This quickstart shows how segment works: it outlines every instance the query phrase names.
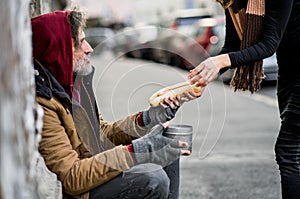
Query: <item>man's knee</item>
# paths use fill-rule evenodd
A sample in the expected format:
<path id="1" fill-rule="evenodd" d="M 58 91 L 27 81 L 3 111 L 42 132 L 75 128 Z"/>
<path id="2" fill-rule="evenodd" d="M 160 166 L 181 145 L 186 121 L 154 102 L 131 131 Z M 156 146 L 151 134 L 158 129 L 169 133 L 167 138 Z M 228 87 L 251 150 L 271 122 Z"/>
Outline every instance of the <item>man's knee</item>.
<path id="1" fill-rule="evenodd" d="M 151 188 L 152 188 L 157 191 L 162 193 L 166 193 L 166 195 L 168 195 L 170 183 L 170 181 L 167 175 L 163 169 L 162 169 L 152 172 L 148 172 L 144 173 L 145 180 L 147 180 L 149 184 L 147 185 Z"/>
<path id="2" fill-rule="evenodd" d="M 161 166 L 156 165 L 152 164 L 142 164 L 144 165 L 139 165 L 137 169 L 132 169 L 134 170 L 130 172 L 135 172 L 140 180 L 139 181 L 143 183 L 145 187 L 144 188 L 150 192 L 153 198 L 167 198 L 169 193 L 170 180 L 169 179 L 166 173 Z"/>

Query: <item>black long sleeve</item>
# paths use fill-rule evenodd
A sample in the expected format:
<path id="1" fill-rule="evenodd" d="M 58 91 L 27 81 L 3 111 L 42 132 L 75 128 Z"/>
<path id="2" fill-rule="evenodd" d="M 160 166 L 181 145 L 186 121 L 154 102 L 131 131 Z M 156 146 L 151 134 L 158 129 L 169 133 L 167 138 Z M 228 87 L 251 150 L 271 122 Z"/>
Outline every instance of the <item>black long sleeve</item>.
<path id="1" fill-rule="evenodd" d="M 223 49 L 222 49 L 221 53 L 229 53 L 232 68 L 236 67 L 255 61 L 269 57 L 276 52 L 279 66 L 282 66 L 280 72 L 283 74 L 289 73 L 294 74 L 300 74 L 300 59 L 297 57 L 300 56 L 300 0 L 265 0 L 266 7 L 261 39 L 258 43 L 240 51 L 239 49 L 240 41 L 236 32 L 228 10 L 225 11 L 226 19 L 226 37 Z"/>

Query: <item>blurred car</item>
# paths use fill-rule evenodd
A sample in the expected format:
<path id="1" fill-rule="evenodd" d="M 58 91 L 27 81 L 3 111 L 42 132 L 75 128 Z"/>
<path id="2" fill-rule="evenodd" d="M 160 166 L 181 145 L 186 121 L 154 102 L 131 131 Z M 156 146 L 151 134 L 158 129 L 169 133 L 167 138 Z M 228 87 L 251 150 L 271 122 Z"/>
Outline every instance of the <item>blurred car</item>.
<path id="1" fill-rule="evenodd" d="M 161 31 L 157 44 L 153 50 L 153 56 L 156 61 L 166 64 L 174 65 L 188 70 L 193 68 L 197 65 L 202 61 L 210 56 L 218 53 L 223 46 L 225 31 L 225 19 L 223 16 L 219 17 L 213 17 L 207 15 L 200 17 L 187 27 L 184 28 L 184 32 L 172 30 L 167 30 Z"/>
<path id="2" fill-rule="evenodd" d="M 87 28 L 84 30 L 86 39 L 92 47 L 94 49 L 93 53 L 96 54 L 100 54 L 105 51 L 110 51 L 114 48 L 115 44 L 115 42 L 113 38 L 115 37 L 115 33 L 109 28 L 99 27 L 93 27 L 91 28 Z"/>
<path id="3" fill-rule="evenodd" d="M 133 27 L 127 27 L 125 28 L 120 30 L 116 32 L 114 39 L 114 40 L 116 44 L 113 49 L 113 52 L 117 55 L 124 55 L 128 52 L 133 49 L 133 46 L 135 46 L 138 38 L 138 34 Z"/>
<path id="4" fill-rule="evenodd" d="M 197 21 L 192 27 L 190 37 L 194 39 L 197 42 L 190 42 L 184 46 L 184 51 L 188 51 L 189 53 L 188 59 L 182 59 L 181 62 L 182 66 L 187 69 L 191 69 L 198 65 L 202 61 L 210 56 L 213 56 L 219 53 L 223 46 L 225 37 L 225 16 L 215 16 L 217 17 L 204 18 Z M 190 57 L 192 53 L 193 57 Z"/>
<path id="5" fill-rule="evenodd" d="M 278 75 L 278 67 L 276 53 L 269 57 L 263 60 L 263 68 L 265 76 L 264 81 L 277 81 Z"/>
<path id="6" fill-rule="evenodd" d="M 263 60 L 263 68 L 265 76 L 265 77 L 263 80 L 263 82 L 275 82 L 277 81 L 278 73 L 278 66 L 277 62 L 276 53 L 271 56 Z M 229 69 L 221 75 L 220 78 L 224 83 L 229 84 L 232 78 L 234 73 L 234 69 Z"/>
<path id="7" fill-rule="evenodd" d="M 182 66 L 182 59 L 191 59 L 190 57 L 194 55 L 184 49 L 190 43 L 196 42 L 190 37 L 191 30 L 194 23 L 200 19 L 207 18 L 212 16 L 210 9 L 198 8 L 200 9 L 187 9 L 179 10 L 173 14 L 171 18 L 169 28 L 160 28 L 159 33 L 155 41 L 151 42 L 152 54 L 152 59 L 157 62 L 170 65 L 179 66 L 185 68 L 191 66 Z M 196 49 L 197 51 L 202 50 L 200 49 Z"/>
<path id="8" fill-rule="evenodd" d="M 156 26 L 152 25 L 144 25 L 140 24 L 133 27 L 128 27 L 120 31 L 118 31 L 114 39 L 116 43 L 116 46 L 114 47 L 114 51 L 116 54 L 120 54 L 124 55 L 128 57 L 146 59 L 152 59 L 151 55 L 150 44 L 153 40 L 156 40 L 158 33 L 158 29 Z"/>
<path id="9" fill-rule="evenodd" d="M 207 51 L 210 56 L 213 56 L 219 53 L 223 46 L 225 38 L 225 17 L 223 16 L 218 16 L 211 18 L 207 18 L 199 20 L 194 24 L 191 37 L 193 37 L 199 45 L 201 45 L 205 51 Z"/>
<path id="10" fill-rule="evenodd" d="M 194 24 L 200 19 L 212 17 L 212 13 L 210 9 L 206 8 L 199 8 L 195 9 L 181 9 L 176 11 L 172 16 L 173 20 L 171 20 L 170 28 L 177 31 L 182 34 L 189 35 L 190 33 L 190 27 Z"/>

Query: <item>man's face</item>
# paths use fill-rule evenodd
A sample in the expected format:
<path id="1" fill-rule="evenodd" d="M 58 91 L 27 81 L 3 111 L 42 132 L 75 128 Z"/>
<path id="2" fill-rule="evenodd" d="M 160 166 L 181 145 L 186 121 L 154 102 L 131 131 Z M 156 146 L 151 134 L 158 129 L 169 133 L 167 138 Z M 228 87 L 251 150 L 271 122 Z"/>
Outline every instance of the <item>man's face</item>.
<path id="1" fill-rule="evenodd" d="M 92 72 L 92 69 L 90 61 L 90 53 L 94 52 L 93 51 L 92 47 L 90 45 L 85 39 L 85 35 L 82 29 L 79 29 L 79 45 L 76 49 L 73 41 L 73 72 L 75 72 L 80 75 L 86 75 Z"/>

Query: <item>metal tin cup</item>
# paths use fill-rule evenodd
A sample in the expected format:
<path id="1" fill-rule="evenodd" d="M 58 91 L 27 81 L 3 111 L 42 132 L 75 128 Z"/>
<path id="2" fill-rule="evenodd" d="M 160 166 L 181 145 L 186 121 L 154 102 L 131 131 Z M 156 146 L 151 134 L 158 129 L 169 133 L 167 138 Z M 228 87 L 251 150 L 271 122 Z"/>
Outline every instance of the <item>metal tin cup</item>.
<path id="1" fill-rule="evenodd" d="M 188 145 L 187 149 L 191 152 L 192 152 L 192 138 L 193 128 L 191 125 L 175 124 L 171 124 L 173 125 L 169 125 L 169 126 L 163 134 L 164 136 L 186 142 L 188 143 Z"/>

